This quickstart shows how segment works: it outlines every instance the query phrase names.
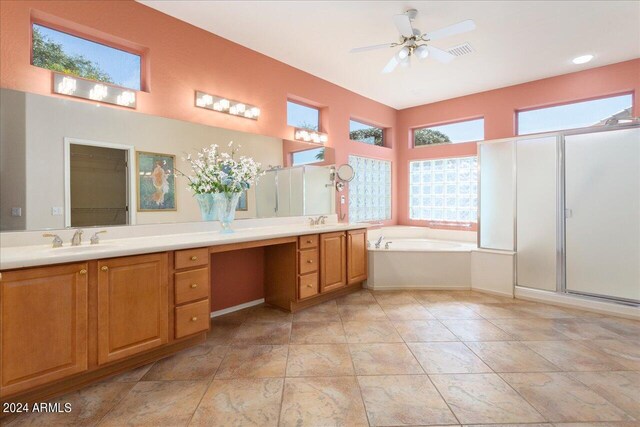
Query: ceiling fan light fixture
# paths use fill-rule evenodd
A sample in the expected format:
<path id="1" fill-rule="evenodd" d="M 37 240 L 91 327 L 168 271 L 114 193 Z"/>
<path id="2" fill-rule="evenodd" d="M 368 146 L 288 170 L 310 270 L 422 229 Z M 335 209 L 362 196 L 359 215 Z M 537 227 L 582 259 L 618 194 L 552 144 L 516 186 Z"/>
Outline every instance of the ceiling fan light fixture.
<path id="1" fill-rule="evenodd" d="M 429 55 L 429 51 L 426 45 L 421 45 L 416 48 L 415 53 L 420 59 L 424 59 L 428 57 Z"/>
<path id="2" fill-rule="evenodd" d="M 402 61 L 408 57 L 410 52 L 409 48 L 405 46 L 406 47 L 404 47 L 398 51 L 397 55 L 398 59 Z"/>

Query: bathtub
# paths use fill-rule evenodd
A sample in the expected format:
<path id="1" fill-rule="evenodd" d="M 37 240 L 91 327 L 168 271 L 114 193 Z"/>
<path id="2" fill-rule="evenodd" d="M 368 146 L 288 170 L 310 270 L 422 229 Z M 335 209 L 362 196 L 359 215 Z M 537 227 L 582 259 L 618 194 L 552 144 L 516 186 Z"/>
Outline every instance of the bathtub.
<path id="1" fill-rule="evenodd" d="M 394 289 L 471 289 L 472 251 L 476 250 L 476 232 L 444 230 L 435 230 L 423 227 L 392 226 L 369 230 L 368 234 L 369 246 L 369 276 L 366 287 L 379 290 Z M 380 237 L 384 238 L 378 250 L 374 246 L 376 241 Z"/>

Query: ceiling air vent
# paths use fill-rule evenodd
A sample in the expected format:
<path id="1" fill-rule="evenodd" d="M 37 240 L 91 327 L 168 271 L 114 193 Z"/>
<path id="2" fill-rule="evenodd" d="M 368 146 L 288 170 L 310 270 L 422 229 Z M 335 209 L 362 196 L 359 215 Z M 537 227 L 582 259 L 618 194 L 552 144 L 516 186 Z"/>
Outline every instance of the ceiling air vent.
<path id="1" fill-rule="evenodd" d="M 473 49 L 470 44 L 466 43 L 459 45 L 447 49 L 448 52 L 457 57 L 461 56 L 466 55 L 473 52 Z"/>

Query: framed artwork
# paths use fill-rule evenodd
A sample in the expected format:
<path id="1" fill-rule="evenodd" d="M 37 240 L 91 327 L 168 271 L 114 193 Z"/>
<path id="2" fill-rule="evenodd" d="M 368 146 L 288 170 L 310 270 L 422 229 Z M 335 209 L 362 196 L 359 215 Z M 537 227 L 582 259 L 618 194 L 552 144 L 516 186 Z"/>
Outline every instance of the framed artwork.
<path id="1" fill-rule="evenodd" d="M 236 208 L 236 211 L 248 211 L 248 203 L 247 190 L 246 190 L 242 192 L 238 202 L 238 204 Z"/>
<path id="2" fill-rule="evenodd" d="M 142 212 L 177 211 L 176 198 L 175 165 L 175 156 L 170 154 L 165 154 L 145 152 L 136 152 L 137 162 L 137 211 Z"/>

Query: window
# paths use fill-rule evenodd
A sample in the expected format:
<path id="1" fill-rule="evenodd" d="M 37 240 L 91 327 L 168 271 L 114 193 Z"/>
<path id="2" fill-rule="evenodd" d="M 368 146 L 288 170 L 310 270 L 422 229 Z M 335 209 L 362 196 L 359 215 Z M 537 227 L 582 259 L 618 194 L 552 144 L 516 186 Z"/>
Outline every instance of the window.
<path id="1" fill-rule="evenodd" d="M 414 138 L 414 146 L 420 146 L 449 143 L 458 143 L 478 141 L 484 140 L 484 119 L 482 118 L 435 126 L 427 127 L 414 130 L 413 134 Z"/>
<path id="2" fill-rule="evenodd" d="M 518 135 L 564 130 L 603 124 L 610 119 L 621 119 L 632 118 L 632 94 L 624 95 L 579 102 L 568 104 L 517 112 Z"/>
<path id="3" fill-rule="evenodd" d="M 452 222 L 477 222 L 477 157 L 462 157 L 456 158 L 416 161 L 410 162 L 410 219 L 417 220 Z"/>
<path id="4" fill-rule="evenodd" d="M 325 147 L 319 147 L 321 148 L 316 148 L 295 152 L 292 153 L 292 165 L 294 166 L 315 163 L 324 161 L 325 151 Z"/>
<path id="5" fill-rule="evenodd" d="M 141 90 L 141 56 L 78 37 L 37 24 L 32 24 L 32 64 L 39 67 L 88 79 L 117 85 L 136 90 Z"/>
<path id="6" fill-rule="evenodd" d="M 384 146 L 384 129 L 365 124 L 354 120 L 350 120 L 350 140 L 356 141 L 378 146 Z"/>
<path id="7" fill-rule="evenodd" d="M 287 125 L 294 127 L 308 129 L 319 131 L 320 116 L 319 109 L 300 104 L 292 101 L 287 101 Z"/>
<path id="8" fill-rule="evenodd" d="M 348 161 L 353 168 L 355 173 L 355 177 L 349 184 L 349 218 L 351 222 L 382 220 L 386 220 L 391 219 L 391 162 L 350 155 Z"/>

